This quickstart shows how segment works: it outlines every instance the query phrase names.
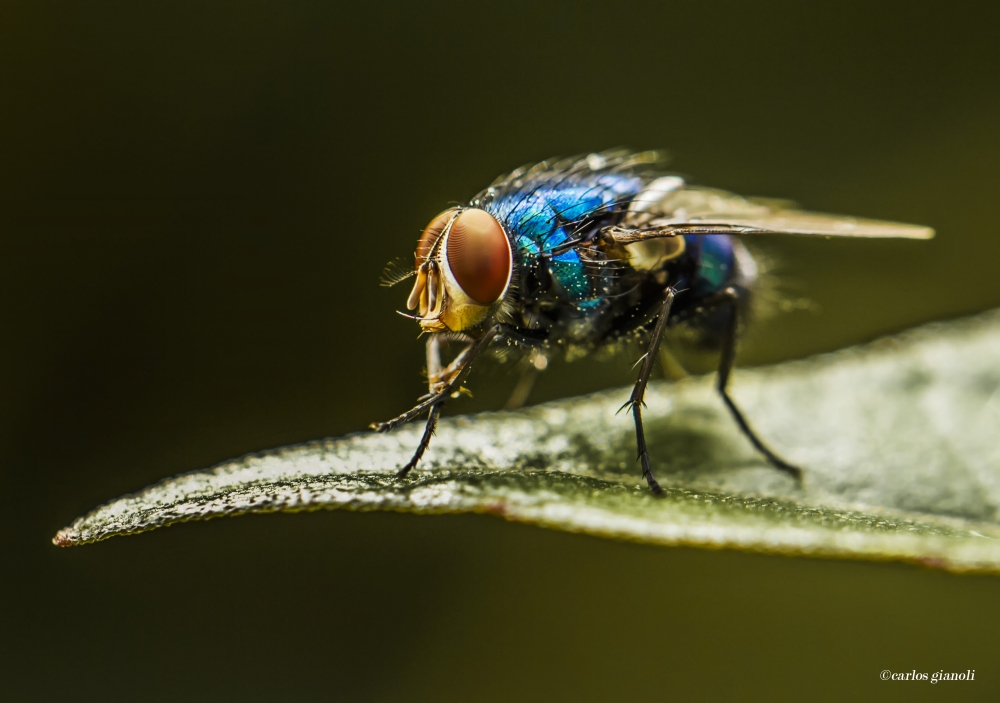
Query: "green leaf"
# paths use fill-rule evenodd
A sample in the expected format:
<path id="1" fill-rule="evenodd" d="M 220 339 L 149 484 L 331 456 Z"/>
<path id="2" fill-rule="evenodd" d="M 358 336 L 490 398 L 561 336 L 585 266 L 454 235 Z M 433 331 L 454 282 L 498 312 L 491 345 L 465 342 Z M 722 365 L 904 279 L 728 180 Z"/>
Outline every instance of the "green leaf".
<path id="1" fill-rule="evenodd" d="M 615 414 L 629 391 L 622 389 L 511 412 L 445 419 L 420 469 L 401 481 L 393 474 L 409 457 L 423 428 L 415 424 L 388 435 L 362 434 L 254 454 L 207 470 L 178 476 L 104 505 L 59 532 L 53 541 L 60 546 L 82 544 L 186 521 L 246 513 L 324 509 L 393 510 L 428 514 L 478 512 L 558 529 L 657 544 L 732 548 L 773 553 L 912 561 L 956 571 L 1000 571 L 1000 442 L 1000 313 L 991 313 L 963 321 L 934 325 L 897 337 L 807 360 L 736 372 L 733 393 L 763 438 L 806 473 L 801 485 L 765 464 L 739 432 L 714 392 L 711 376 L 649 386 L 645 416 L 654 467 L 666 491 L 666 500 L 651 497 L 638 475 L 631 416 Z"/>

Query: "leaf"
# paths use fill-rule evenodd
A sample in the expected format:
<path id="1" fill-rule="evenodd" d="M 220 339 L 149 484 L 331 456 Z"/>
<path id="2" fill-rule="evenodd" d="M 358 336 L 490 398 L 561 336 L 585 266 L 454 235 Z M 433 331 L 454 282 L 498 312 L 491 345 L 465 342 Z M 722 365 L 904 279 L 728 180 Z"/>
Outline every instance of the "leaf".
<path id="1" fill-rule="evenodd" d="M 652 498 L 639 478 L 631 417 L 615 413 L 629 391 L 619 390 L 513 411 L 443 420 L 421 469 L 400 481 L 393 474 L 409 457 L 423 428 L 414 424 L 389 435 L 361 434 L 254 454 L 207 470 L 181 475 L 104 505 L 57 533 L 53 543 L 66 547 L 187 521 L 248 513 L 323 509 L 392 510 L 427 514 L 479 512 L 558 529 L 657 544 L 736 548 L 757 552 L 909 561 L 956 571 L 1000 571 L 1000 443 L 1000 313 L 994 312 L 962 321 L 928 326 L 907 334 L 813 359 L 736 372 L 733 392 L 762 437 L 806 472 L 802 485 L 766 465 L 739 432 L 713 391 L 711 376 L 651 385 L 647 395 L 647 431 L 655 468 L 666 491 L 666 499 Z"/>

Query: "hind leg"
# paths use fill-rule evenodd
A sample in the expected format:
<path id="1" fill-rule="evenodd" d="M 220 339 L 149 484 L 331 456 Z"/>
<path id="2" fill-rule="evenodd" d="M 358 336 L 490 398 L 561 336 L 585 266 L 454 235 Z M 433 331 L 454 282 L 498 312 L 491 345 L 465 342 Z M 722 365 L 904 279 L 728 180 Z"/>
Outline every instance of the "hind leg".
<path id="1" fill-rule="evenodd" d="M 801 469 L 787 462 L 772 451 L 756 434 L 730 396 L 727 389 L 729 378 L 735 361 L 738 321 L 739 299 L 736 290 L 730 287 L 723 291 L 712 307 L 726 308 L 730 311 L 723 331 L 722 348 L 718 369 L 716 388 L 737 424 L 756 449 L 776 468 L 788 474 L 797 480 L 801 480 L 802 473 Z"/>

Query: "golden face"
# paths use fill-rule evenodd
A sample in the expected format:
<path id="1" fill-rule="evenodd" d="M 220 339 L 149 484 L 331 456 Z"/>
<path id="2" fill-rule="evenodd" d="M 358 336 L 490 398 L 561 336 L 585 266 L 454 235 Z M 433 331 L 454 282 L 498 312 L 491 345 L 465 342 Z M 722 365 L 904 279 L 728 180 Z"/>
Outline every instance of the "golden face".
<path id="1" fill-rule="evenodd" d="M 513 268 L 509 240 L 497 220 L 484 210 L 454 208 L 438 214 L 425 229 L 418 242 L 416 253 L 417 280 L 407 302 L 408 310 L 417 309 L 421 328 L 428 332 L 459 332 L 475 326 L 485 319 L 493 305 L 502 299 L 509 286 Z"/>

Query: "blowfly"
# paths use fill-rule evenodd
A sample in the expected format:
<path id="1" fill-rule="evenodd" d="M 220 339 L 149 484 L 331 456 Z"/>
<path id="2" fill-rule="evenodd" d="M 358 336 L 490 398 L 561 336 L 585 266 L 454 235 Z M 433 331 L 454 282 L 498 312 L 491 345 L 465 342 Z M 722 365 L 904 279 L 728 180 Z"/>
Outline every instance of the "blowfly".
<path id="1" fill-rule="evenodd" d="M 507 173 L 464 205 L 445 209 L 426 226 L 417 242 L 413 269 L 388 273 L 387 284 L 416 277 L 406 305 L 426 336 L 428 392 L 409 412 L 372 427 L 382 433 L 426 413 L 426 428 L 411 460 L 397 472 L 402 478 L 416 465 L 427 448 L 446 399 L 457 396 L 475 361 L 488 352 L 513 349 L 528 356 L 529 376 L 555 356 L 577 356 L 639 338 L 646 346 L 635 385 L 625 405 L 633 414 L 641 472 L 653 494 L 663 493 L 651 469 L 642 422 L 643 397 L 665 330 L 684 324 L 699 346 L 718 352 L 717 391 L 743 434 L 774 467 L 800 480 L 801 470 L 781 458 L 760 439 L 727 392 L 741 321 L 748 315 L 758 268 L 739 237 L 750 234 L 782 234 L 826 237 L 931 238 L 934 230 L 919 226 L 807 212 L 781 202 L 750 199 L 719 190 L 687 184 L 681 177 L 656 173 L 656 152 L 633 153 L 617 151 L 537 164 Z M 461 349 L 449 364 L 441 361 L 442 343 L 460 344 Z M 513 403 L 523 402 L 528 388 L 519 382 Z"/>

